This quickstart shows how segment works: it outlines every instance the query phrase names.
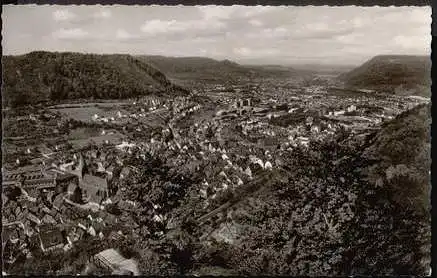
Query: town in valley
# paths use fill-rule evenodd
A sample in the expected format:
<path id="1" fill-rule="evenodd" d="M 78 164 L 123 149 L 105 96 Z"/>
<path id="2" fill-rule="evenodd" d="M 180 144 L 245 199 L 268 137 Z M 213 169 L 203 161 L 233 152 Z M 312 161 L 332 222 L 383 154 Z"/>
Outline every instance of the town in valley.
<path id="1" fill-rule="evenodd" d="M 317 67 L 245 65 L 228 60 L 151 56 L 35 51 L 26 54 L 4 56 L 2 170 L 2 228 L 3 274 L 100 275 L 245 275 L 249 274 L 302 275 L 377 275 L 420 275 L 427 270 L 430 229 L 423 199 L 423 189 L 398 196 L 396 186 L 424 186 L 418 176 L 429 177 L 428 144 L 430 95 L 429 90 L 430 62 L 428 56 L 378 55 L 355 67 L 322 69 Z M 393 216 L 400 205 L 403 211 L 400 216 Z M 175 67 L 189 64 L 178 72 Z"/>

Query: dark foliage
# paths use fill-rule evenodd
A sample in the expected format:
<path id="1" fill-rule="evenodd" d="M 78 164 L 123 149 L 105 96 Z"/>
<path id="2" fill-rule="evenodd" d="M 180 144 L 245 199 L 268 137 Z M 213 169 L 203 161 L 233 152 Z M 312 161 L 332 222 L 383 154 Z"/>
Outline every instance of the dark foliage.
<path id="1" fill-rule="evenodd" d="M 105 55 L 70 53 L 55 53 L 38 51 L 19 56 L 3 56 L 3 93 L 5 105 L 15 106 L 27 104 L 34 104 L 39 102 L 56 101 L 68 99 L 85 99 L 89 98 L 100 99 L 117 99 L 133 97 L 155 93 L 160 94 L 166 93 L 171 95 L 188 94 L 185 90 L 173 84 L 159 71 L 151 66 L 128 55 Z"/>
<path id="2" fill-rule="evenodd" d="M 288 77 L 295 76 L 301 73 L 290 67 L 270 66 L 247 66 L 238 64 L 228 60 L 218 61 L 210 58 L 196 57 L 175 57 L 153 56 L 138 56 L 137 59 L 150 63 L 171 77 L 180 80 L 189 80 L 223 82 L 235 81 L 239 79 L 247 79 L 265 77 Z"/>
<path id="3" fill-rule="evenodd" d="M 383 187 L 391 191 L 393 195 L 393 199 L 400 207 L 410 207 L 415 209 L 418 213 L 427 214 L 430 208 L 429 193 L 431 156 L 430 149 L 430 126 L 431 122 L 430 105 L 420 105 L 420 106 L 401 114 L 392 121 L 387 123 L 380 132 L 370 139 L 369 145 L 363 153 L 362 159 L 369 161 L 368 165 L 362 169 L 362 173 L 367 180 L 375 187 Z"/>

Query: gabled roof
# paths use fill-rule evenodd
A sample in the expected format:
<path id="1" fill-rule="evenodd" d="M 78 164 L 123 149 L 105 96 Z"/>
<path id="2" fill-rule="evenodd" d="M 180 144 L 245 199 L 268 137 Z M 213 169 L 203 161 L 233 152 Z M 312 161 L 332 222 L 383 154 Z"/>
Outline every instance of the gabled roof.
<path id="1" fill-rule="evenodd" d="M 110 264 L 112 266 L 117 266 L 121 264 L 124 260 L 126 260 L 119 252 L 112 248 L 111 249 L 107 249 L 97 254 L 96 253 L 96 258 L 98 258 L 105 262 L 106 263 Z"/>
<path id="2" fill-rule="evenodd" d="M 67 191 L 72 193 L 76 189 L 77 185 L 75 184 L 69 184 L 67 188 Z"/>
<path id="3" fill-rule="evenodd" d="M 33 222 L 39 225 L 41 222 L 41 220 L 33 214 L 31 213 L 30 212 L 27 216 L 28 219 Z"/>
<path id="4" fill-rule="evenodd" d="M 48 214 L 47 214 L 43 217 L 42 221 L 45 223 L 50 224 L 57 224 L 56 220 L 50 215 Z"/>
<path id="5" fill-rule="evenodd" d="M 40 237 L 42 246 L 46 249 L 60 244 L 64 244 L 65 243 L 65 239 L 61 231 L 57 228 L 52 229 L 46 228 L 44 228 L 40 233 Z"/>
<path id="6" fill-rule="evenodd" d="M 17 174 L 29 172 L 41 172 L 43 169 L 44 168 L 40 165 L 26 165 L 14 170 L 5 172 L 3 174 L 7 175 L 8 174 Z"/>
<path id="7" fill-rule="evenodd" d="M 63 198 L 62 194 L 58 194 L 54 199 L 53 204 L 53 206 L 59 209 L 60 209 L 63 202 L 64 201 Z"/>
<path id="8" fill-rule="evenodd" d="M 77 176 L 75 175 L 70 173 L 64 172 L 66 173 L 59 174 L 56 176 L 56 180 L 59 181 L 64 181 L 68 180 L 73 179 Z"/>

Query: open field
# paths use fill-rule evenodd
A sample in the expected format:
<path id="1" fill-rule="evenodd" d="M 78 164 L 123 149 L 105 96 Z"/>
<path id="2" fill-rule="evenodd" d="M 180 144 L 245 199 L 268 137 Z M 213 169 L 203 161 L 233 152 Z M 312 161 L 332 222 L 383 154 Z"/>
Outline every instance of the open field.
<path id="1" fill-rule="evenodd" d="M 98 107 L 91 105 L 86 105 L 82 107 L 74 107 L 56 108 L 52 108 L 52 110 L 57 111 L 69 118 L 79 121 L 88 122 L 93 122 L 93 117 L 96 113 L 100 117 L 117 117 L 117 110 L 123 113 L 127 113 L 121 109 L 118 109 L 118 107 L 113 107 L 115 108 L 110 110 Z M 111 107 L 113 104 L 105 104 L 104 107 Z"/>
<path id="2" fill-rule="evenodd" d="M 110 134 L 92 137 L 89 137 L 85 139 L 80 139 L 72 140 L 68 141 L 74 146 L 72 147 L 79 149 L 84 147 L 90 144 L 102 145 L 106 141 L 113 144 L 118 144 L 122 142 L 122 140 L 126 137 L 121 134 L 117 133 L 113 134 Z"/>
<path id="3" fill-rule="evenodd" d="M 117 131 L 112 130 L 110 131 L 106 131 L 106 134 L 102 134 L 101 131 L 104 129 L 90 128 L 78 128 L 73 130 L 72 130 L 68 136 L 68 141 L 72 144 L 74 148 L 82 148 L 91 143 L 99 145 L 103 144 L 107 141 L 112 144 L 117 144 L 121 143 L 126 136 L 122 134 Z"/>

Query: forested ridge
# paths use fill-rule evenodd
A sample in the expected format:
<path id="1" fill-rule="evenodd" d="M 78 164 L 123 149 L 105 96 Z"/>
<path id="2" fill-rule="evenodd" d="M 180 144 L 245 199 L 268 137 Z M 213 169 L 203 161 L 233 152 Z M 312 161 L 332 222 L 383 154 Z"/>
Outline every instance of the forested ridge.
<path id="1" fill-rule="evenodd" d="M 153 65 L 170 77 L 180 80 L 214 81 L 219 81 L 223 82 L 234 81 L 240 79 L 248 79 L 268 77 L 281 78 L 288 78 L 303 74 L 308 74 L 304 71 L 298 71 L 290 67 L 256 65 L 242 65 L 229 60 L 224 60 L 220 61 L 209 58 L 201 57 L 176 57 L 154 56 L 146 56 L 142 55 L 137 57 L 139 60 L 144 61 Z"/>
<path id="2" fill-rule="evenodd" d="M 69 99 L 119 99 L 151 94 L 167 94 L 172 95 L 189 93 L 184 89 L 171 83 L 164 74 L 152 66 L 129 55 L 107 55 L 50 52 L 36 51 L 24 55 L 3 57 L 3 100 L 6 105 L 14 106 L 49 101 L 55 101 Z"/>
<path id="3" fill-rule="evenodd" d="M 400 94 L 404 92 L 412 92 L 417 95 L 430 96 L 429 88 L 431 83 L 431 61 L 429 56 L 388 55 L 380 55 L 374 57 L 360 66 L 346 73 L 340 75 L 339 79 L 345 82 L 347 86 L 369 89 L 383 90 Z"/>
<path id="4" fill-rule="evenodd" d="M 387 188 L 393 191 L 395 201 L 402 207 L 408 207 L 413 208 L 420 213 L 429 211 L 429 191 L 431 156 L 431 136 L 430 132 L 431 118 L 431 110 L 429 104 L 423 104 L 401 114 L 391 121 L 384 124 L 380 132 L 375 135 L 371 140 L 368 147 L 363 151 L 362 156 L 363 160 L 369 161 L 368 166 L 362 169 L 363 176 L 372 184 L 378 187 Z"/>

